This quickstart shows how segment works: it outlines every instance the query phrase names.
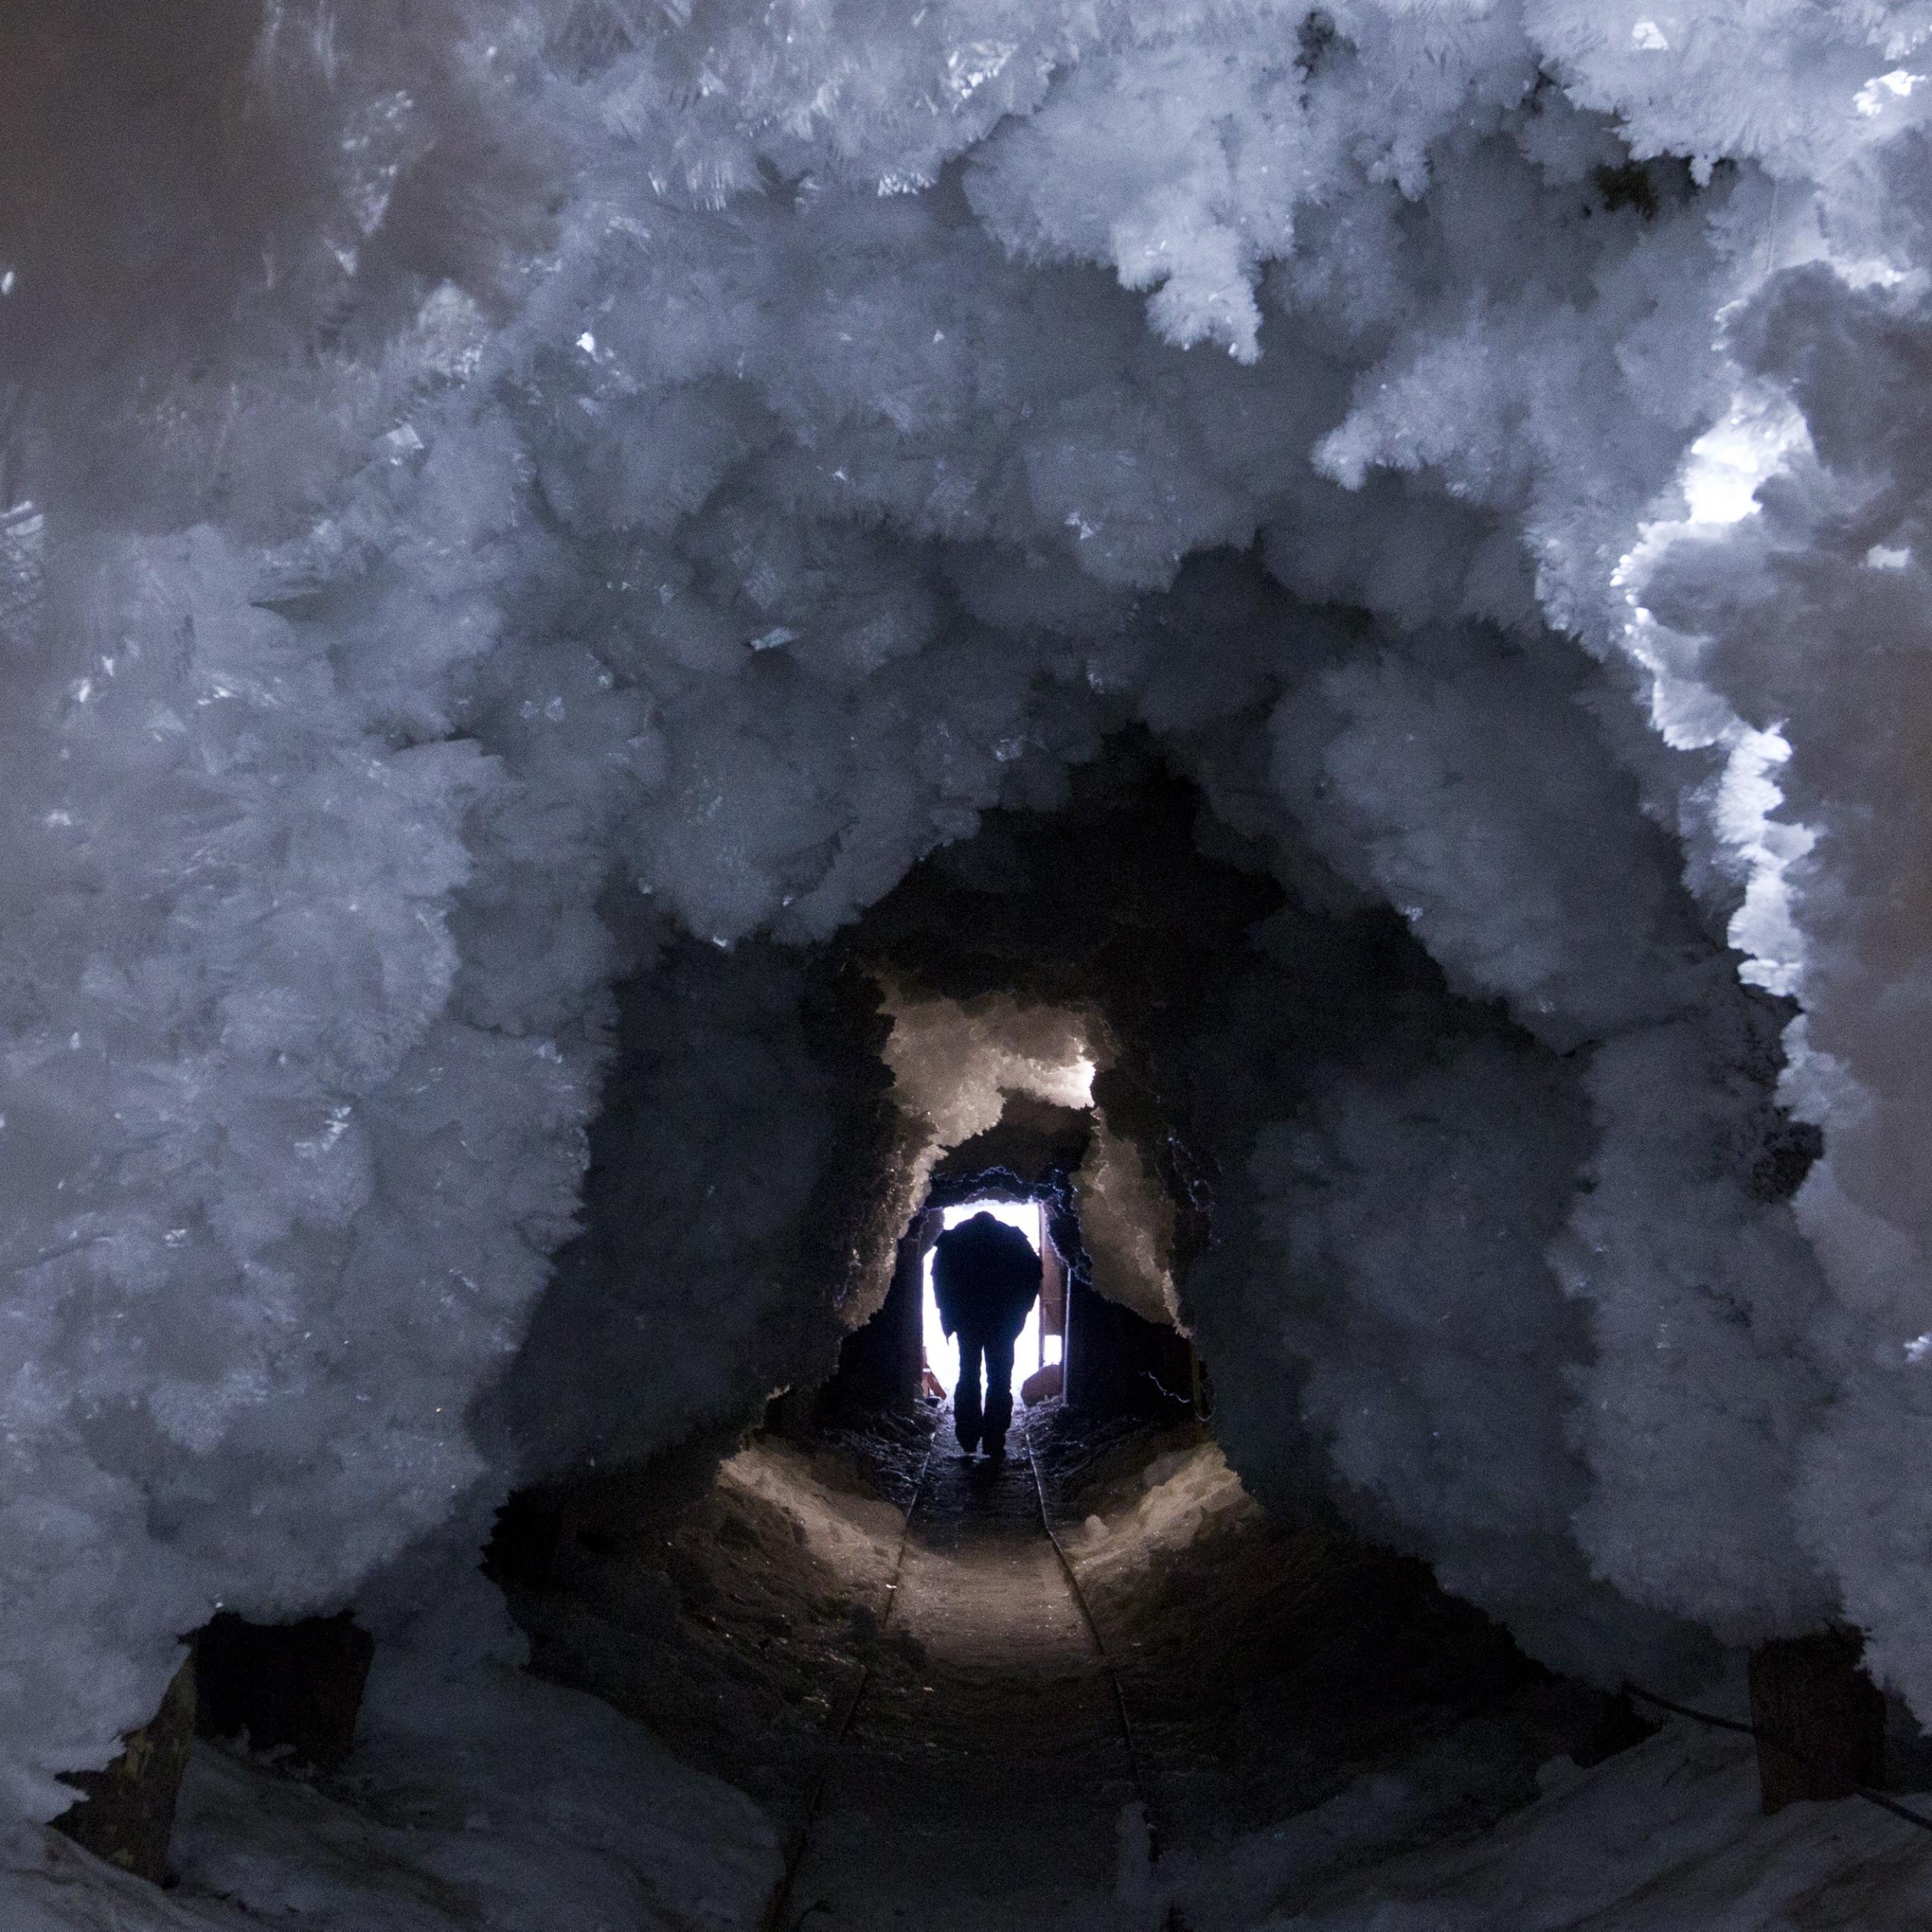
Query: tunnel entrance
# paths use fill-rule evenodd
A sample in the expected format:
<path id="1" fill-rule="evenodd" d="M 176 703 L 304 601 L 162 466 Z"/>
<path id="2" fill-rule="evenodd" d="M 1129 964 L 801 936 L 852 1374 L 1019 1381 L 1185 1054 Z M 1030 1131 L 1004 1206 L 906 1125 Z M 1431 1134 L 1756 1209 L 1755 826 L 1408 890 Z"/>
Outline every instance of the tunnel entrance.
<path id="1" fill-rule="evenodd" d="M 944 1335 L 933 1289 L 933 1249 L 940 1234 L 982 1210 L 1021 1229 L 1042 1258 L 1040 1294 L 1016 1344 L 1012 1385 L 1016 1407 L 1030 1409 L 1060 1399 L 1087 1413 L 1172 1420 L 1185 1413 L 1208 1414 L 1210 1405 L 1205 1372 L 1190 1339 L 1168 1322 L 1150 1320 L 1096 1290 L 1077 1209 L 1059 1196 L 1030 1197 L 1011 1192 L 931 1204 L 916 1215 L 900 1243 L 890 1288 L 879 1311 L 842 1342 L 836 1373 L 804 1406 L 814 1423 L 850 1421 L 870 1412 L 907 1409 L 920 1400 L 940 1403 L 952 1398 L 959 1372 L 957 1344 Z"/>
<path id="2" fill-rule="evenodd" d="M 822 952 L 690 951 L 623 1019 L 620 1085 L 594 1144 L 584 1268 L 562 1285 L 602 1318 L 558 1328 L 602 1375 L 632 1357 L 660 1376 L 662 1352 L 624 1317 L 626 1284 L 666 1263 L 631 1240 L 639 1192 L 679 1174 L 707 1204 L 682 1268 L 694 1322 L 769 1336 L 772 1372 L 742 1407 L 654 1456 L 563 1468 L 506 1511 L 492 1559 L 541 1672 L 603 1696 L 787 1820 L 874 1819 L 908 1832 L 905 1768 L 933 1757 L 943 1791 L 965 1779 L 991 1702 L 1021 1722 L 1036 1706 L 1025 1630 L 1075 1628 L 1051 1580 L 1063 1559 L 1108 1653 L 1132 1660 L 1120 1694 L 1159 1745 L 1135 1773 L 1177 1843 L 1196 1846 L 1312 1808 L 1378 1766 L 1424 1766 L 1412 1826 L 1425 1834 L 1520 1804 L 1549 1756 L 1586 1757 L 1621 1735 L 1612 1701 L 1532 1665 L 1480 1611 L 1445 1596 L 1426 1564 L 1347 1528 L 1293 1435 L 1313 1358 L 1358 1340 L 1324 1318 L 1326 1280 L 1295 1281 L 1277 1298 L 1303 1324 L 1293 1338 L 1244 1305 L 1251 1270 L 1270 1259 L 1234 1176 L 1267 1123 L 1321 1113 L 1337 1079 L 1399 1093 L 1444 1057 L 1478 1056 L 1492 1078 L 1535 1081 L 1546 1138 L 1567 1158 L 1568 1088 L 1498 1013 L 1456 998 L 1395 915 L 1335 893 L 1309 859 L 1290 887 L 1136 734 L 1126 734 L 1075 778 L 1060 809 L 987 814 L 977 834 L 934 855 Z M 1029 1234 L 1042 1258 L 1047 1310 L 1016 1354 L 1021 1397 L 1004 1463 L 963 1455 L 946 1410 L 953 1360 L 928 1333 L 931 1249 L 945 1226 L 988 1204 Z M 797 1186 L 784 1220 L 734 1190 L 776 1079 L 799 1092 Z M 711 1147 L 671 1142 L 657 1096 L 714 1082 L 718 1066 L 744 1074 Z M 1070 1754 L 1031 1793 L 1075 1788 L 1112 1752 L 1106 1697 L 1037 1748 Z M 891 1870 L 884 1858 L 802 1864 L 799 1908 Z M 1023 1577 L 1041 1616 L 1007 1616 L 1001 1579 Z M 668 1063 L 663 1042 L 700 1022 L 706 1053 Z M 970 1816 L 982 1850 L 1010 1841 L 1006 1822 L 983 1808 Z M 1060 1388 L 1026 1391 L 1059 1337 Z M 1086 1844 L 1107 1843 L 1120 1804 L 1083 1826 Z M 1210 1404 L 1202 1357 L 1224 1386 Z"/>
<path id="3" fill-rule="evenodd" d="M 953 1228 L 981 1212 L 988 1214 L 1023 1234 L 1041 1262 L 1041 1293 L 1030 1310 L 1016 1344 L 1011 1390 L 1016 1402 L 1022 1402 L 1024 1383 L 1052 1363 L 1061 1361 L 1064 1304 L 1048 1306 L 1048 1258 L 1052 1246 L 1046 1235 L 1045 1212 L 1039 1202 L 1015 1202 L 988 1198 L 960 1203 L 938 1210 L 940 1233 Z M 922 1262 L 922 1340 L 927 1395 L 949 1393 L 957 1383 L 959 1365 L 957 1339 L 945 1334 L 934 1288 L 934 1248 L 927 1248 Z"/>

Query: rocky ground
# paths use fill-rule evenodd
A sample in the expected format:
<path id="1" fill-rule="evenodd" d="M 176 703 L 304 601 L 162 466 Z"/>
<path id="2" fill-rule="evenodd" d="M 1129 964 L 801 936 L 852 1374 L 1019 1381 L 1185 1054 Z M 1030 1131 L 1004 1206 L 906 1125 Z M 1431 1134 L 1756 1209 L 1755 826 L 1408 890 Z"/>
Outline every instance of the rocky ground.
<path id="1" fill-rule="evenodd" d="M 516 1525 L 520 1542 L 498 1538 L 495 1574 L 531 1646 L 531 1669 L 552 1681 L 592 1692 L 646 1726 L 690 1764 L 724 1778 L 752 1796 L 785 1830 L 794 1829 L 824 1769 L 832 1728 L 867 1660 L 877 1654 L 910 1490 L 924 1456 L 932 1418 L 925 1414 L 902 1430 L 794 1442 L 770 1432 L 724 1460 L 712 1482 L 692 1494 L 675 1476 L 646 1470 L 576 1486 L 532 1535 Z"/>

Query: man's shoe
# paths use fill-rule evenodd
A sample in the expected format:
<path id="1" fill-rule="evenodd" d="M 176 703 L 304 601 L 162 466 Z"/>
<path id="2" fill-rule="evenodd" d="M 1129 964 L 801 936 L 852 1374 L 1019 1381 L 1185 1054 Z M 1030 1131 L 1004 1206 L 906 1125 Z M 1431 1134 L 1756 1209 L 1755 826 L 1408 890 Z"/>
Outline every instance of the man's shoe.
<path id="1" fill-rule="evenodd" d="M 989 1458 L 996 1460 L 1004 1460 L 1006 1452 L 1004 1435 L 987 1438 L 983 1445 Z"/>

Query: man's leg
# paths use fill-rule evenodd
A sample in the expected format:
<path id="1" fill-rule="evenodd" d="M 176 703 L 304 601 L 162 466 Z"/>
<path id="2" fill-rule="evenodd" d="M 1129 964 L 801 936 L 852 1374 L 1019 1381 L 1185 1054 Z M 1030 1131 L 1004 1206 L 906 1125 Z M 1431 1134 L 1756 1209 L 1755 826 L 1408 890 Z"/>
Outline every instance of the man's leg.
<path id="1" fill-rule="evenodd" d="M 1004 1438 L 1011 1420 L 1012 1406 L 1012 1379 L 1016 1337 L 988 1337 L 985 1345 L 986 1384 L 982 1435 L 983 1444 L 990 1455 L 1003 1453 Z"/>
<path id="2" fill-rule="evenodd" d="M 955 1396 L 956 1430 L 962 1448 L 970 1454 L 978 1447 L 982 1436 L 981 1360 L 982 1343 L 963 1329 L 958 1335 L 960 1373 Z"/>

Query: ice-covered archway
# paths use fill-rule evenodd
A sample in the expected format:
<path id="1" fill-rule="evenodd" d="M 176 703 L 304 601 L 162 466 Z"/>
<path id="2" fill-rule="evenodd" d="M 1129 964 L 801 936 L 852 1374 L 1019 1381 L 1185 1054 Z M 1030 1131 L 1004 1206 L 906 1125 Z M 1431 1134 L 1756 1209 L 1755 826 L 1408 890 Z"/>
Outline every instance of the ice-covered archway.
<path id="1" fill-rule="evenodd" d="M 620 1258 L 639 1298 L 610 1357 L 639 1442 L 716 1424 L 836 1340 L 841 1301 L 876 1261 L 890 1186 L 882 1022 L 836 938 L 997 808 L 1052 814 L 1106 738 L 1130 724 L 1200 788 L 1222 842 L 1309 919 L 1276 926 L 1228 1013 L 1162 1046 L 1224 1102 L 1192 1151 L 1217 1168 L 1222 1245 L 1177 1276 L 1182 1313 L 1309 1364 L 1316 1427 L 1248 1405 L 1248 1463 L 1321 1482 L 1422 1549 L 1533 1646 L 1615 1673 L 1646 1632 L 1697 1626 L 1737 1641 L 1850 1612 L 1919 1702 L 1930 1697 L 1916 1501 L 1892 1472 L 1922 1432 L 1917 1024 L 1922 41 L 1852 7 L 1683 11 L 1259 5 L 1144 16 L 974 0 L 890 20 L 856 4 L 782 15 L 538 3 L 418 10 L 406 27 L 303 4 L 148 9 L 138 36 L 106 36 L 86 8 L 44 11 L 10 63 L 22 159 L 0 202 L 8 667 L 5 1792 L 40 1817 L 155 1704 L 178 1641 L 220 1604 L 263 1614 L 337 1606 L 382 1574 L 395 1622 L 438 1548 L 466 1564 L 494 1500 L 531 1466 L 613 1441 L 596 1385 L 526 1371 L 607 1310 L 579 1273 L 600 1190 L 631 1190 L 639 1238 Z M 1310 1012 L 1326 1012 L 1325 1079 L 1283 1109 L 1264 1070 Z M 1742 988 L 1728 931 L 1802 1002 L 1787 1095 L 1825 1156 L 1773 1102 L 1792 1010 Z M 1746 452 L 1761 508 L 1702 486 L 1725 451 Z M 1506 1311 L 1514 1353 L 1459 1354 L 1474 1314 Z M 1351 1364 L 1408 1366 L 1364 1424 Z M 674 1314 L 700 1336 L 674 1372 L 646 1346 Z M 1417 1287 L 1418 1256 L 1454 1256 L 1444 1318 Z M 1525 1439 L 1563 1480 L 1491 1480 Z M 588 1130 L 649 1168 L 608 1165 L 584 1185 Z"/>

